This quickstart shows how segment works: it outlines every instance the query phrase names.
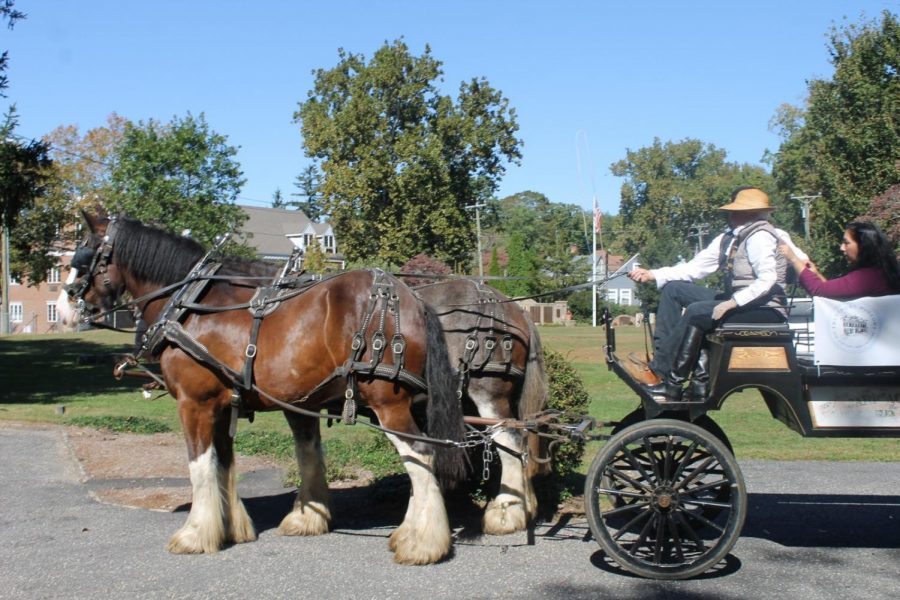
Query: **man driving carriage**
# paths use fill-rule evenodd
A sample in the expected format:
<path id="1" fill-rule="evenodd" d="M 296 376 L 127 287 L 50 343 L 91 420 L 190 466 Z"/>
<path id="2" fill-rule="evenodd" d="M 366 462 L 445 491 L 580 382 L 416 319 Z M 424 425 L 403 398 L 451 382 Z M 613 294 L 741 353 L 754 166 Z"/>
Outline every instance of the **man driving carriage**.
<path id="1" fill-rule="evenodd" d="M 665 401 L 682 401 L 685 384 L 690 379 L 687 400 L 704 400 L 709 379 L 707 355 L 701 349 L 705 335 L 724 319 L 736 317 L 747 323 L 777 323 L 785 320 L 784 292 L 788 263 L 777 247 L 780 243 L 788 244 L 796 254 L 806 256 L 791 241 L 787 233 L 772 226 L 768 220 L 772 210 L 767 193 L 756 187 L 739 187 L 731 194 L 731 202 L 718 209 L 727 212 L 730 230 L 719 235 L 690 261 L 672 266 L 654 269 L 635 268 L 628 276 L 637 283 L 655 281 L 661 293 L 653 339 L 655 352 L 648 364 L 632 353 L 624 366 L 635 379 L 643 384 L 651 394 Z M 693 283 L 718 271 L 722 271 L 724 290 L 720 291 Z"/>

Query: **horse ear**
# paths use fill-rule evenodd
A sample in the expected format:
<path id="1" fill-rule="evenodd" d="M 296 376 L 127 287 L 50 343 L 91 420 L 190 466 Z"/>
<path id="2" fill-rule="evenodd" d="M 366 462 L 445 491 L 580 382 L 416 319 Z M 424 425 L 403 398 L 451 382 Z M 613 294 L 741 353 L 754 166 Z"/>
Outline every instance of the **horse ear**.
<path id="1" fill-rule="evenodd" d="M 91 214 L 83 209 L 80 211 L 90 231 L 93 233 L 97 232 L 98 225 L 104 221 L 108 220 L 108 216 L 104 210 L 98 206 L 94 209 L 96 214 Z"/>
<path id="2" fill-rule="evenodd" d="M 97 219 L 92 215 L 85 210 L 81 208 L 80 212 L 89 230 L 93 233 L 95 232 L 97 223 Z"/>

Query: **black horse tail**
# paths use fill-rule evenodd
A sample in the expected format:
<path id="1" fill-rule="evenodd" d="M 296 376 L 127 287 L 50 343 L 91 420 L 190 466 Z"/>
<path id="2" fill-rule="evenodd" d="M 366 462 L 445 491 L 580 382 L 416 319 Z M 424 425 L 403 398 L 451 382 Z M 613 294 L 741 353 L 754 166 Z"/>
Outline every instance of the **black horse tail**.
<path id="1" fill-rule="evenodd" d="M 427 427 L 429 437 L 460 442 L 464 440 L 465 432 L 461 403 L 456 396 L 456 383 L 450 361 L 443 329 L 437 315 L 428 303 L 422 302 L 425 317 L 427 350 L 426 365 L 426 379 L 428 388 Z M 467 475 L 465 454 L 460 447 L 434 445 L 434 473 L 445 489 L 453 488 L 455 483 L 464 479 Z"/>
<path id="2" fill-rule="evenodd" d="M 529 325 L 529 345 L 525 371 L 525 377 L 523 382 L 518 405 L 518 417 L 522 419 L 546 409 L 548 398 L 548 381 L 541 341 L 535 325 L 532 319 L 526 315 Z M 542 458 L 546 458 L 548 454 L 548 442 L 546 438 L 540 437 L 535 434 L 528 434 L 528 449 L 531 456 Z M 535 460 L 530 460 L 527 469 L 529 476 L 548 474 L 550 468 L 550 463 L 541 463 Z"/>

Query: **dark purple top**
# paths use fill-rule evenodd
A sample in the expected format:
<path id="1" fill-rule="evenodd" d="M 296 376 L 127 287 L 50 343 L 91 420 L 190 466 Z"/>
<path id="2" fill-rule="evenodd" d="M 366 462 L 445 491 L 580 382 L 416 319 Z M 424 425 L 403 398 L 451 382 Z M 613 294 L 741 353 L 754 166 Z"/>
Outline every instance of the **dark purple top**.
<path id="1" fill-rule="evenodd" d="M 807 268 L 799 275 L 799 282 L 810 295 L 836 299 L 855 298 L 869 296 L 879 296 L 893 294 L 879 268 L 873 266 L 853 270 L 844 276 L 826 281 L 820 280 L 817 275 Z"/>

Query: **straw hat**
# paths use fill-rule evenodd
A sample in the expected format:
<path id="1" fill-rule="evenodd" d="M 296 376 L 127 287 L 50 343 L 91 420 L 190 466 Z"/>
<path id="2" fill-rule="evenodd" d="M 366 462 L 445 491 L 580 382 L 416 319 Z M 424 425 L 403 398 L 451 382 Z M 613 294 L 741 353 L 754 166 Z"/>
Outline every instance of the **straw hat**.
<path id="1" fill-rule="evenodd" d="M 732 202 L 720 207 L 719 210 L 730 211 L 773 211 L 775 207 L 771 206 L 768 195 L 760 189 L 751 187 L 738 190 L 732 197 Z"/>

